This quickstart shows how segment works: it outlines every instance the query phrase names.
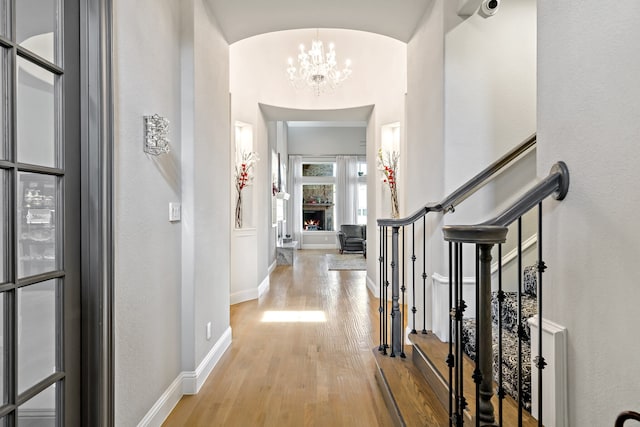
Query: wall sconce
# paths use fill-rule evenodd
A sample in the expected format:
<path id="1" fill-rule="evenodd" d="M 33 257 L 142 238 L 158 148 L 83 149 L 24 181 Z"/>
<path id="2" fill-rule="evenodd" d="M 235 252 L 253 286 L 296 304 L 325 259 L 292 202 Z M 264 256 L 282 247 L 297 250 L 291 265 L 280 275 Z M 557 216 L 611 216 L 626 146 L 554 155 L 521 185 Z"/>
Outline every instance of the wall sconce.
<path id="1" fill-rule="evenodd" d="M 149 116 L 144 116 L 144 131 L 145 135 L 143 152 L 156 156 L 170 151 L 169 141 L 167 137 L 169 124 L 169 120 L 156 114 Z"/>

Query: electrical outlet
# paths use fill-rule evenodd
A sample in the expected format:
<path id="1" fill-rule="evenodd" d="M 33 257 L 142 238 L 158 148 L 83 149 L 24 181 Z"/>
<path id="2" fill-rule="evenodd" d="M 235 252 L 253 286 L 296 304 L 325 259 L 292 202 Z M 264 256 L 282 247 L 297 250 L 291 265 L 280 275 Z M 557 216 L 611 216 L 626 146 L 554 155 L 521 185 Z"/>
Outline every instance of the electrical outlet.
<path id="1" fill-rule="evenodd" d="M 206 339 L 209 340 L 211 339 L 211 322 L 208 322 L 206 326 Z"/>
<path id="2" fill-rule="evenodd" d="M 175 203 L 171 202 L 170 204 L 169 202 L 169 221 L 172 222 L 177 222 L 181 220 L 181 204 L 179 203 Z"/>

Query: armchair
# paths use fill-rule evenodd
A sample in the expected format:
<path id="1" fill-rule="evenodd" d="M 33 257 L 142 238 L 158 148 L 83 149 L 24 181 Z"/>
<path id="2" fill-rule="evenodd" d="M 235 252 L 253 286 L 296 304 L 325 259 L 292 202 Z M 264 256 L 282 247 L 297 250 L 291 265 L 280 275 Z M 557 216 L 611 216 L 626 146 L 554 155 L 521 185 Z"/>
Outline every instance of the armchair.
<path id="1" fill-rule="evenodd" d="M 349 252 L 355 252 L 362 253 L 366 259 L 366 225 L 341 225 L 337 235 L 340 245 L 340 253 Z"/>

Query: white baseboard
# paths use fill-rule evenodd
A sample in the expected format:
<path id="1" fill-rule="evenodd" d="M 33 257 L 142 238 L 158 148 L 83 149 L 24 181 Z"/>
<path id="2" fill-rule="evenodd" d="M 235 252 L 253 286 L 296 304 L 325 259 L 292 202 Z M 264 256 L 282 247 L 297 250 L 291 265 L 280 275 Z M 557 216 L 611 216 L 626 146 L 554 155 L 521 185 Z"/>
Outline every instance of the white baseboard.
<path id="1" fill-rule="evenodd" d="M 302 249 L 306 249 L 310 250 L 311 249 L 338 249 L 337 245 L 335 244 L 302 244 Z"/>
<path id="2" fill-rule="evenodd" d="M 232 305 L 256 299 L 259 297 L 258 292 L 258 287 L 250 289 L 235 292 L 230 295 L 230 305 Z"/>
<path id="3" fill-rule="evenodd" d="M 195 371 L 191 371 L 181 372 L 168 388 L 156 402 L 141 421 L 139 422 L 138 427 L 160 427 L 184 394 L 197 394 L 209 375 L 224 353 L 231 344 L 232 338 L 232 331 L 230 326 L 222 335 L 214 345 L 211 350 L 199 365 Z"/>
<path id="4" fill-rule="evenodd" d="M 259 298 L 270 289 L 270 278 L 268 274 L 263 280 L 261 284 L 258 287 L 258 298 Z"/>
<path id="5" fill-rule="evenodd" d="M 248 301 L 257 299 L 270 289 L 270 279 L 268 274 L 263 280 L 256 288 L 248 289 L 240 291 L 230 294 L 230 305 L 232 305 Z"/>
<path id="6" fill-rule="evenodd" d="M 180 373 L 165 392 L 161 396 L 147 413 L 143 419 L 138 423 L 138 427 L 157 427 L 161 426 L 183 395 L 182 390 L 183 379 L 184 373 Z"/>
<path id="7" fill-rule="evenodd" d="M 268 271 L 268 275 L 270 275 L 275 269 L 277 265 L 277 260 L 274 260 L 272 264 L 269 266 Z"/>
<path id="8" fill-rule="evenodd" d="M 368 275 L 366 279 L 367 287 L 374 297 L 379 298 L 380 292 L 379 286 L 378 286 Z"/>

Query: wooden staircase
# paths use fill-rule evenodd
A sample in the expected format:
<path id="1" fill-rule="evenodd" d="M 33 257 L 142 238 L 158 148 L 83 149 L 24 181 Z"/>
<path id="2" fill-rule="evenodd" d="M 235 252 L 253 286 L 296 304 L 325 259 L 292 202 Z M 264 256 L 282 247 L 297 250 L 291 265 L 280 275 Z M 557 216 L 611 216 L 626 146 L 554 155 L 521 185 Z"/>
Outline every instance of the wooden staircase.
<path id="1" fill-rule="evenodd" d="M 406 360 L 399 357 L 393 358 L 380 354 L 377 348 L 373 350 L 377 364 L 376 377 L 383 394 L 389 411 L 396 426 L 449 426 L 449 417 L 448 412 L 449 402 L 447 381 L 449 376 L 446 358 L 449 350 L 447 343 L 442 343 L 433 333 L 419 334 L 408 336 L 413 345 L 405 346 Z M 474 364 L 469 358 L 465 356 L 464 370 L 465 374 L 464 385 L 468 407 L 465 413 L 464 425 L 475 426 L 475 385 L 472 379 Z M 507 426 L 518 425 L 518 410 L 516 402 L 508 396 L 503 400 L 503 425 Z M 538 426 L 537 421 L 528 412 L 523 411 L 523 426 Z M 498 416 L 498 399 L 495 395 L 492 400 L 497 422 Z"/>

